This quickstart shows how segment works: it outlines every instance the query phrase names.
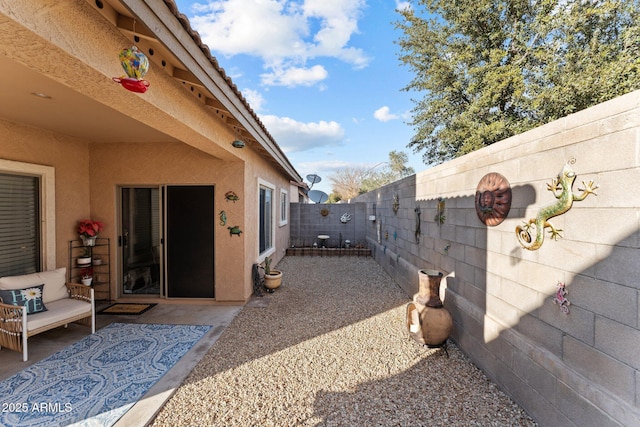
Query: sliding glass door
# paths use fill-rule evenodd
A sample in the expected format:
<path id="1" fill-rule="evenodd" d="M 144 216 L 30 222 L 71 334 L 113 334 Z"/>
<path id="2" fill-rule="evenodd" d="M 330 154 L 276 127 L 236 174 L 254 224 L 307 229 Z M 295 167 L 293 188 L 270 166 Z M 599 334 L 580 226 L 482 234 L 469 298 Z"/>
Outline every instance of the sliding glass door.
<path id="1" fill-rule="evenodd" d="M 160 296 L 162 287 L 161 203 L 160 196 L 160 191 L 158 187 L 148 188 L 121 188 L 121 234 L 119 243 L 121 250 L 121 294 L 128 295 L 132 294 Z"/>

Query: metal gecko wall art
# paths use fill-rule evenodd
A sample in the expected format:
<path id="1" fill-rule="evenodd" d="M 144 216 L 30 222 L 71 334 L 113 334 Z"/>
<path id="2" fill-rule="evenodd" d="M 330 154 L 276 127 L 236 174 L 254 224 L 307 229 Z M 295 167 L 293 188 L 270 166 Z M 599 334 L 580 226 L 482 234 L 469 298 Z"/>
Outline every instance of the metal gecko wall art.
<path id="1" fill-rule="evenodd" d="M 559 305 L 561 310 L 565 314 L 569 315 L 569 307 L 572 303 L 565 297 L 568 293 L 564 282 L 558 282 L 556 286 L 557 286 L 557 290 L 554 298 L 552 303 Z"/>
<path id="2" fill-rule="evenodd" d="M 416 215 L 415 219 L 416 221 L 414 234 L 416 242 L 418 245 L 420 243 L 421 225 L 421 210 L 419 206 L 416 206 L 414 210 L 414 211 Z"/>
<path id="3" fill-rule="evenodd" d="M 552 218 L 563 214 L 570 210 L 574 201 L 582 201 L 590 194 L 597 195 L 595 191 L 598 187 L 592 180 L 586 183 L 582 181 L 583 188 L 577 188 L 582 193 L 577 195 L 572 192 L 572 187 L 576 177 L 575 172 L 571 169 L 570 164 L 575 164 L 575 159 L 571 158 L 563 167 L 559 174 L 547 184 L 547 189 L 553 193 L 557 200 L 557 202 L 541 208 L 535 218 L 530 219 L 523 224 L 516 227 L 516 233 L 518 241 L 523 248 L 529 250 L 536 250 L 540 248 L 544 241 L 544 229 L 549 228 L 550 237 L 555 240 L 562 236 L 560 232 L 564 230 L 555 228 L 548 220 Z M 536 230 L 532 238 L 532 228 Z"/>

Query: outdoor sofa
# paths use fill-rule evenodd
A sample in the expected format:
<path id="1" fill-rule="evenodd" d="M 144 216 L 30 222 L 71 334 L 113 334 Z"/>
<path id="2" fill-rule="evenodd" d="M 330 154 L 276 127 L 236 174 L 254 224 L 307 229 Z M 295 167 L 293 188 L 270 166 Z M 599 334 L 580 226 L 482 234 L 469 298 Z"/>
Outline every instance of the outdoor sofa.
<path id="1" fill-rule="evenodd" d="M 91 287 L 80 284 L 66 283 L 66 267 L 54 270 L 17 276 L 0 277 L 0 348 L 5 347 L 23 353 L 23 361 L 28 361 L 28 351 L 27 342 L 28 338 L 45 331 L 74 322 L 91 327 L 91 333 L 95 333 L 95 308 L 94 291 Z"/>

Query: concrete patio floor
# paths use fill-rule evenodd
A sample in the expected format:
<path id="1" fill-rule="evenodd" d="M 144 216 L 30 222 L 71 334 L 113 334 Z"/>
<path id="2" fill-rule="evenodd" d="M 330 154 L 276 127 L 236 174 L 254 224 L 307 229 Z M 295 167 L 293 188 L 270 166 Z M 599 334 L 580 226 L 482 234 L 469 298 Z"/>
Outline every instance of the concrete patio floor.
<path id="1" fill-rule="evenodd" d="M 209 325 L 213 328 L 169 371 L 117 422 L 114 426 L 142 426 L 148 423 L 173 392 L 177 388 L 214 343 L 240 310 L 242 306 L 181 304 L 161 303 L 141 315 L 96 315 L 96 331 L 114 322 L 129 323 L 169 324 Z M 0 349 L 0 381 L 84 338 L 91 332 L 89 328 L 71 323 L 67 328 L 60 327 L 29 338 L 29 361 L 22 362 L 22 354 L 5 348 Z M 106 304 L 97 304 L 96 312 L 108 305 Z"/>

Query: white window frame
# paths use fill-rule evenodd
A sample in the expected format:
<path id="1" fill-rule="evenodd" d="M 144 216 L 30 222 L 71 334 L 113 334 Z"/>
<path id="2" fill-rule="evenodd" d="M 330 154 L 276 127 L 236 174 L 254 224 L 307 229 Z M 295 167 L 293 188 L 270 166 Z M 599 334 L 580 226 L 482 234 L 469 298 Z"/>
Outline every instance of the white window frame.
<path id="1" fill-rule="evenodd" d="M 258 263 L 263 262 L 265 258 L 275 253 L 275 242 L 276 238 L 275 234 L 276 230 L 276 205 L 275 201 L 276 189 L 275 185 L 269 182 L 259 178 L 258 180 L 257 199 L 258 208 L 257 229 L 258 230 L 257 237 L 257 246 L 259 258 L 258 259 Z M 272 195 L 271 210 L 271 247 L 267 248 L 264 252 L 260 252 L 260 232 L 262 224 L 260 222 L 260 190 L 264 188 L 265 189 L 271 190 Z"/>
<path id="2" fill-rule="evenodd" d="M 55 167 L 0 159 L 0 172 L 18 175 L 34 176 L 40 178 L 40 213 L 41 223 L 40 227 L 41 247 L 40 257 L 44 271 L 56 269 L 56 238 L 55 203 Z"/>
<path id="3" fill-rule="evenodd" d="M 280 207 L 279 226 L 283 226 L 288 224 L 288 216 L 289 202 L 288 193 L 285 189 L 280 189 L 279 205 Z"/>

